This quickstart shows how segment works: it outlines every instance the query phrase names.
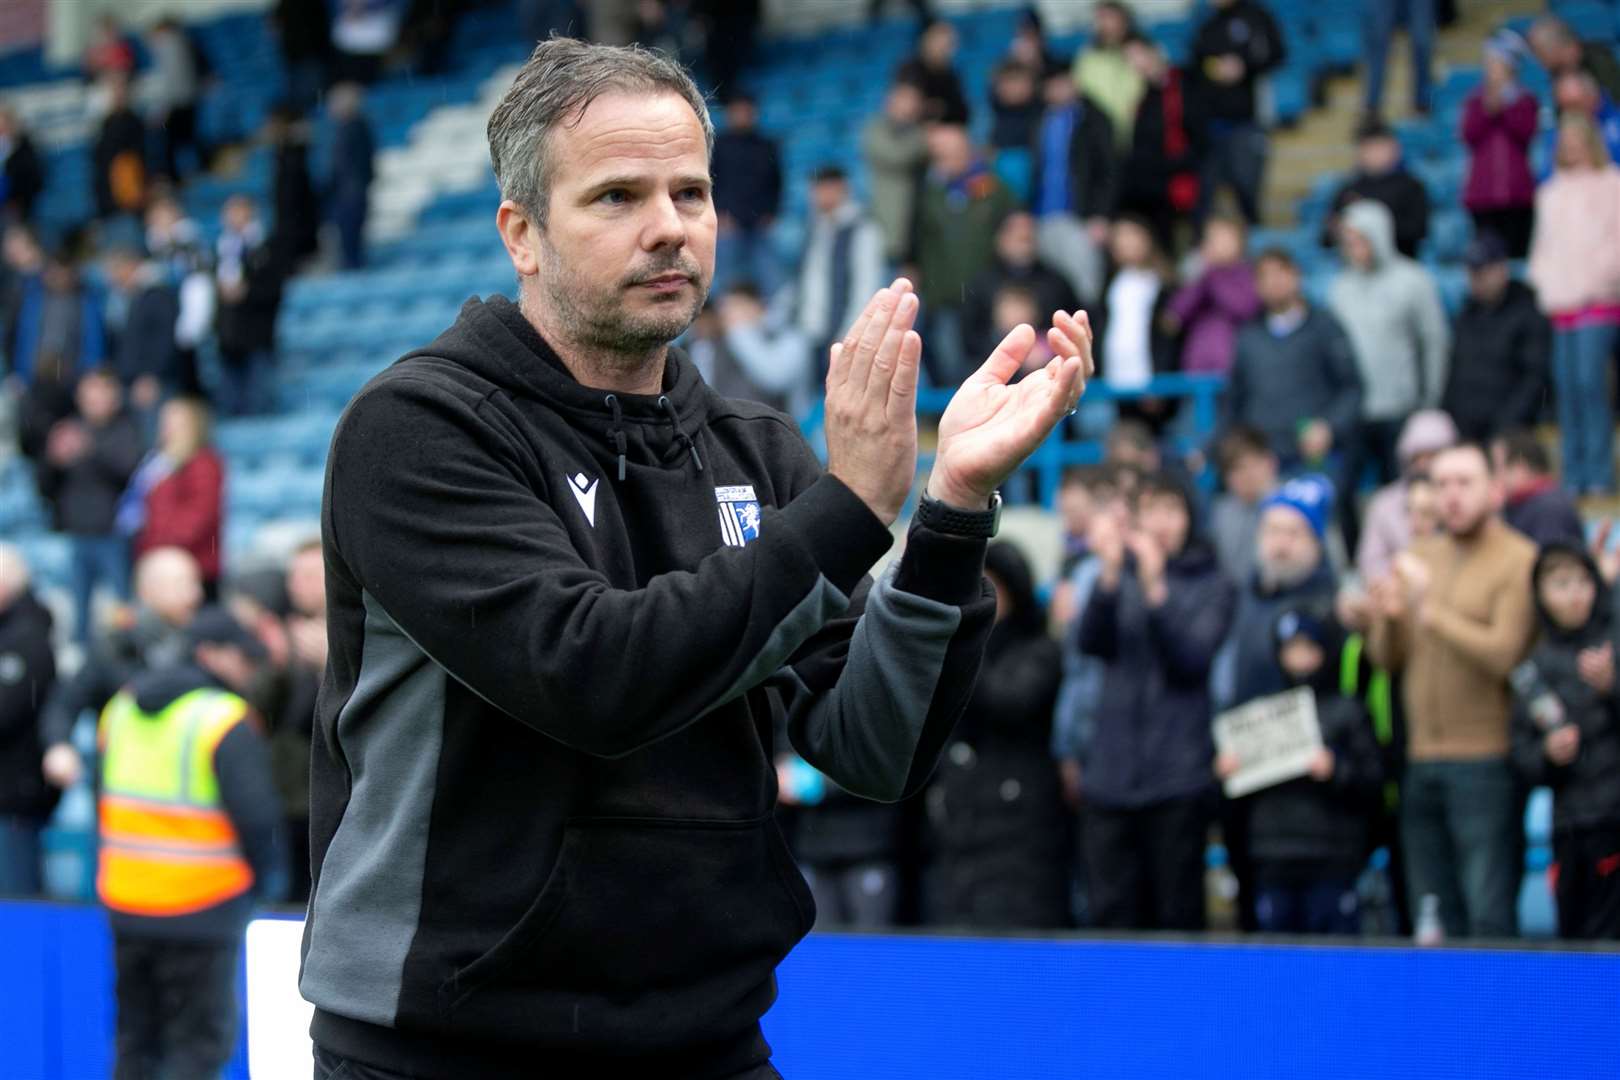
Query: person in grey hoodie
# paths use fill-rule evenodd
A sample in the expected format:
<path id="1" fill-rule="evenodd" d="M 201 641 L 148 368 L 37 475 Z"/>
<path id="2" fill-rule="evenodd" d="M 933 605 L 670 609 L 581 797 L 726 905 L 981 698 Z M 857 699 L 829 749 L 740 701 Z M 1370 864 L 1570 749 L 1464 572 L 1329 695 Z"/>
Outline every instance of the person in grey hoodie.
<path id="1" fill-rule="evenodd" d="M 1329 306 L 1350 337 L 1364 386 L 1359 437 L 1351 441 L 1345 475 L 1360 476 L 1367 461 L 1376 462 L 1381 485 L 1398 476 L 1397 437 L 1406 418 L 1417 409 L 1436 407 L 1445 385 L 1449 342 L 1447 319 L 1434 280 L 1420 264 L 1396 251 L 1392 213 L 1382 203 L 1366 200 L 1350 204 L 1342 213 L 1339 248 L 1346 265 L 1330 287 Z M 1347 534 L 1355 533 L 1355 522 L 1345 521 Z M 1347 490 L 1343 504 L 1348 510 L 1353 502 Z"/>

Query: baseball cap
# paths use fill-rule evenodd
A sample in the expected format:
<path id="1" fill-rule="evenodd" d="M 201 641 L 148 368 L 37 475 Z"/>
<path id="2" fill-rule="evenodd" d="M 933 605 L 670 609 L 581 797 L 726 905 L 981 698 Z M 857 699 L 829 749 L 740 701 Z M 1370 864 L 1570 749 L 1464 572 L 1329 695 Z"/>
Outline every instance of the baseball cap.
<path id="1" fill-rule="evenodd" d="M 238 648 L 249 658 L 259 662 L 265 660 L 267 655 L 264 645 L 225 609 L 216 605 L 199 610 L 185 631 L 188 648 L 194 649 L 200 645 L 231 646 Z"/>
<path id="2" fill-rule="evenodd" d="M 1508 256 L 1505 244 L 1498 234 L 1490 230 L 1482 230 L 1470 242 L 1464 254 L 1464 262 L 1469 269 L 1477 269 L 1507 260 Z"/>

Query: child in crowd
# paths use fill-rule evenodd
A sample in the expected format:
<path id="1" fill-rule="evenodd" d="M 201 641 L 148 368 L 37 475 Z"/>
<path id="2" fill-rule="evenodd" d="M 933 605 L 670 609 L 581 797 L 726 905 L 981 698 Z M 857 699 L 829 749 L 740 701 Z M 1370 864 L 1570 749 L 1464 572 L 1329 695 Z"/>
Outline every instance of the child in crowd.
<path id="1" fill-rule="evenodd" d="M 1556 867 L 1554 888 L 1561 936 L 1570 939 L 1620 940 L 1620 718 L 1617 714 L 1613 609 L 1596 565 L 1585 551 L 1574 545 L 1555 543 L 1542 550 L 1532 575 L 1541 629 L 1540 640 L 1528 660 L 1513 675 L 1512 759 L 1525 784 L 1551 787 L 1554 793 L 1553 841 Z"/>
<path id="2" fill-rule="evenodd" d="M 1261 790 L 1250 797 L 1250 852 L 1255 864 L 1258 929 L 1270 933 L 1355 934 L 1360 930 L 1356 881 L 1368 852 L 1368 825 L 1380 793 L 1384 773 L 1380 751 L 1362 702 L 1341 693 L 1339 664 L 1345 637 L 1330 613 L 1307 607 L 1285 610 L 1276 621 L 1277 660 L 1290 686 L 1311 688 L 1323 744 L 1311 764 L 1308 776 Z M 1243 763 L 1227 752 L 1216 757 L 1216 775 L 1224 780 L 1240 769 Z"/>
<path id="3" fill-rule="evenodd" d="M 1099 345 L 1099 376 L 1117 390 L 1143 387 L 1157 374 L 1176 369 L 1175 340 L 1165 332 L 1161 317 L 1170 297 L 1170 276 L 1148 223 L 1135 215 L 1124 215 L 1113 223 L 1108 244 L 1114 270 L 1105 290 L 1105 306 L 1096 332 Z M 1172 417 L 1175 403 L 1161 399 L 1143 398 L 1121 403 L 1120 414 L 1143 420 L 1158 434 Z"/>
<path id="4" fill-rule="evenodd" d="M 1279 463 L 1264 433 L 1244 425 L 1235 425 L 1218 442 L 1214 451 L 1224 491 L 1214 500 L 1211 511 L 1211 538 L 1223 571 L 1235 584 L 1246 585 L 1252 577 L 1255 559 L 1257 533 L 1263 500 L 1275 490 L 1279 482 Z"/>
<path id="5" fill-rule="evenodd" d="M 1256 290 L 1254 271 L 1245 258 L 1246 230 L 1241 220 L 1217 216 L 1208 219 L 1199 252 L 1203 268 L 1198 277 L 1178 290 L 1170 300 L 1164 314 L 1165 332 L 1181 334 L 1180 369 L 1186 373 L 1224 375 L 1231 369 L 1238 327 L 1259 314 L 1261 306 Z"/>

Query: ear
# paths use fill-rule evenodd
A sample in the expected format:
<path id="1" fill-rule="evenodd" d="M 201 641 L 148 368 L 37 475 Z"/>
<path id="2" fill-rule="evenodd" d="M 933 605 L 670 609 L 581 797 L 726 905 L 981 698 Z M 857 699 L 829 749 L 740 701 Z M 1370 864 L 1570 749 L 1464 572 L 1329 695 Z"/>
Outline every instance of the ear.
<path id="1" fill-rule="evenodd" d="M 538 271 L 538 257 L 537 250 L 540 239 L 540 227 L 523 207 L 511 200 L 503 200 L 497 212 L 497 227 L 516 272 L 523 277 L 534 276 Z"/>

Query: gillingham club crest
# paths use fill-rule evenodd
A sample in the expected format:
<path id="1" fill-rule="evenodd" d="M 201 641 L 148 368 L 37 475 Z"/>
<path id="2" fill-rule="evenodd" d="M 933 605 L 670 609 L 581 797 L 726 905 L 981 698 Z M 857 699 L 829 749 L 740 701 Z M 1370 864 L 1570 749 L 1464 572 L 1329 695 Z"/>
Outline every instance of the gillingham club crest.
<path id="1" fill-rule="evenodd" d="M 721 486 L 715 488 L 722 539 L 727 546 L 740 547 L 757 538 L 760 532 L 761 510 L 752 485 Z"/>

